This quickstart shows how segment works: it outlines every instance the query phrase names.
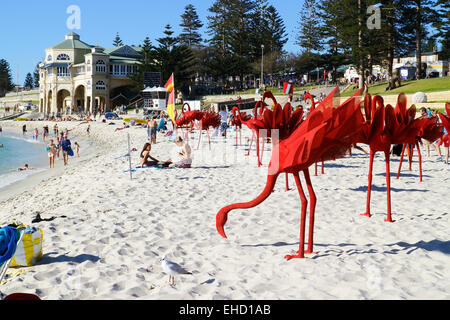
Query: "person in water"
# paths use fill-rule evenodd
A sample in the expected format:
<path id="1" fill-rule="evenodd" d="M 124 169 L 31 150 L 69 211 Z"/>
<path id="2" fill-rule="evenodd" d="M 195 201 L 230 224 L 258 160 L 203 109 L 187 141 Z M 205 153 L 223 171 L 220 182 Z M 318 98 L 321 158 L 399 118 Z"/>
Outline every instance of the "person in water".
<path id="1" fill-rule="evenodd" d="M 20 171 L 25 171 L 30 170 L 29 166 L 30 165 L 26 164 L 25 163 L 24 168 L 19 168 L 17 169 L 20 173 Z"/>

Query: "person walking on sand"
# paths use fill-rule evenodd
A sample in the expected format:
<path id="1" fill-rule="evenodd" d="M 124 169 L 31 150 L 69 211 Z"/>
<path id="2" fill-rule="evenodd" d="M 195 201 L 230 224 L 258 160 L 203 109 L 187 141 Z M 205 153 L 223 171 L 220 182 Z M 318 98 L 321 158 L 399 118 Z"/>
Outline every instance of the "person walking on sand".
<path id="1" fill-rule="evenodd" d="M 49 161 L 49 166 L 50 168 L 55 167 L 56 145 L 55 147 L 55 145 L 53 139 L 51 139 L 49 144 L 46 149 L 48 153 Z"/>
<path id="2" fill-rule="evenodd" d="M 55 137 L 58 137 L 59 133 L 58 126 L 56 123 L 53 128 L 53 133 Z"/>
<path id="3" fill-rule="evenodd" d="M 64 164 L 66 167 L 68 164 L 69 153 L 71 149 L 71 143 L 69 139 L 65 137 L 64 136 L 61 142 L 61 148 L 63 152 L 63 156 Z"/>
<path id="4" fill-rule="evenodd" d="M 156 144 L 156 139 L 157 127 L 158 125 L 153 116 L 149 121 L 148 119 L 147 125 L 148 137 L 151 144 Z"/>
<path id="5" fill-rule="evenodd" d="M 44 126 L 43 129 L 43 140 L 45 143 L 47 136 L 48 138 L 49 133 L 49 129 L 48 126 Z"/>
<path id="6" fill-rule="evenodd" d="M 77 157 L 78 158 L 79 158 L 79 154 L 80 146 L 78 143 L 79 142 L 75 142 L 74 144 L 76 149 Z"/>
<path id="7" fill-rule="evenodd" d="M 220 132 L 222 136 L 227 137 L 228 121 L 228 112 L 226 111 L 226 107 L 223 107 L 221 112 L 219 114 L 221 118 Z"/>
<path id="8" fill-rule="evenodd" d="M 88 124 L 86 131 L 88 136 L 90 136 L 90 124 Z"/>

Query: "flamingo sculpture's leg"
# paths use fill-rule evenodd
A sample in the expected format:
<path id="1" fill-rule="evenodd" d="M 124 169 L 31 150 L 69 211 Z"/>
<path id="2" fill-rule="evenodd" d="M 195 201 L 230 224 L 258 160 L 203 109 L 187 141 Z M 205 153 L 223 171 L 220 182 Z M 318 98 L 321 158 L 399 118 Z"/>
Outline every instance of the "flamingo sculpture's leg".
<path id="1" fill-rule="evenodd" d="M 324 169 L 324 161 L 322 161 L 322 168 L 321 166 L 322 171 L 321 174 L 324 175 L 325 174 Z"/>
<path id="2" fill-rule="evenodd" d="M 316 161 L 315 166 L 315 176 L 318 176 L 318 165 Z"/>
<path id="3" fill-rule="evenodd" d="M 420 182 L 422 182 L 423 181 L 422 176 L 422 160 L 421 153 L 420 149 L 419 144 L 420 143 L 416 142 L 417 152 L 418 150 L 419 164 L 419 168 Z"/>
<path id="4" fill-rule="evenodd" d="M 240 126 L 239 131 L 239 137 L 240 141 L 239 146 L 242 146 L 242 129 Z"/>
<path id="5" fill-rule="evenodd" d="M 286 191 L 292 190 L 289 188 L 289 186 L 288 173 L 286 173 Z"/>
<path id="6" fill-rule="evenodd" d="M 260 165 L 258 166 L 262 165 L 262 161 L 264 153 L 265 143 L 265 137 L 263 137 L 262 142 L 262 146 L 260 160 Z"/>
<path id="7" fill-rule="evenodd" d="M 295 258 L 305 258 L 304 254 L 306 253 L 304 251 L 305 233 L 306 213 L 307 207 L 308 202 L 303 190 L 298 172 L 294 174 L 294 176 L 295 180 L 300 197 L 301 201 L 301 213 L 300 232 L 299 249 L 296 255 L 286 255 L 285 257 L 288 261 Z"/>
<path id="8" fill-rule="evenodd" d="M 252 131 L 252 139 L 251 139 L 249 148 L 248 153 L 244 156 L 249 156 L 251 151 L 251 149 L 253 142 L 255 134 L 253 130 Z"/>
<path id="9" fill-rule="evenodd" d="M 399 166 L 397 176 L 396 178 L 399 179 L 400 174 L 403 160 L 405 149 L 406 151 L 406 143 L 403 147 L 402 152 L 400 158 Z"/>
<path id="10" fill-rule="evenodd" d="M 202 133 L 202 129 L 199 130 L 199 134 L 198 143 L 197 150 L 199 150 L 201 141 Z"/>
<path id="11" fill-rule="evenodd" d="M 386 173 L 387 193 L 387 219 L 385 219 L 385 222 L 394 222 L 394 220 L 392 220 L 391 213 L 391 203 L 390 184 L 390 154 L 389 150 L 387 151 L 385 151 L 386 165 Z"/>
<path id="12" fill-rule="evenodd" d="M 371 150 L 370 151 L 370 163 L 369 167 L 368 184 L 367 196 L 366 209 L 366 213 L 362 214 L 362 216 L 371 217 L 370 210 L 371 189 L 372 183 L 372 178 L 373 164 L 375 152 Z"/>
<path id="13" fill-rule="evenodd" d="M 309 169 L 307 169 L 303 171 L 305 178 L 310 198 L 310 218 L 309 222 L 308 243 L 308 248 L 306 252 L 304 253 L 310 254 L 314 253 L 313 250 L 313 235 L 314 231 L 315 211 L 316 203 L 317 199 L 314 190 L 312 186 L 311 180 L 309 172 Z"/>
<path id="14" fill-rule="evenodd" d="M 236 136 L 236 149 L 238 149 L 238 128 L 236 124 L 235 128 Z"/>
<path id="15" fill-rule="evenodd" d="M 409 150 L 408 154 L 409 170 L 412 171 L 412 161 L 413 153 L 413 149 L 409 143 L 408 145 L 408 152 Z"/>
<path id="16" fill-rule="evenodd" d="M 262 163 L 261 164 L 260 153 L 260 135 L 258 131 L 256 134 L 256 139 L 257 155 L 258 163 L 258 167 L 261 167 Z"/>
<path id="17" fill-rule="evenodd" d="M 208 127 L 207 132 L 209 144 L 209 149 L 211 152 L 211 141 L 209 133 L 209 129 Z"/>

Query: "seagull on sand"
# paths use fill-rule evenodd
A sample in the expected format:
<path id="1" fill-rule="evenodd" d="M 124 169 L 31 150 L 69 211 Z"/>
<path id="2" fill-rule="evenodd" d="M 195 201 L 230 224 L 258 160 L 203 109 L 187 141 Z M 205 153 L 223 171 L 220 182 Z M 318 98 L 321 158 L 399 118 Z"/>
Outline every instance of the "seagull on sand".
<path id="1" fill-rule="evenodd" d="M 167 259 L 165 255 L 162 259 L 161 266 L 165 273 L 169 274 L 169 282 L 173 287 L 175 284 L 175 280 L 174 276 L 177 275 L 192 275 L 192 273 L 187 271 L 181 266 L 176 263 L 175 263 L 168 260 Z"/>

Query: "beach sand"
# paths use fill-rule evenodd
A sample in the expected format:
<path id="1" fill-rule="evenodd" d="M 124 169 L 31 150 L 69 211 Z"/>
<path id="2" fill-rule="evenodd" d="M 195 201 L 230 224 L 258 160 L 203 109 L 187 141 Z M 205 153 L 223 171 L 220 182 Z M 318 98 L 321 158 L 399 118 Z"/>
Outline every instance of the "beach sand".
<path id="1" fill-rule="evenodd" d="M 0 203 L 0 224 L 5 225 L 17 220 L 29 225 L 38 212 L 44 218 L 57 217 L 54 221 L 35 224 L 44 232 L 43 258 L 38 264 L 0 287 L 4 293 L 22 292 L 35 293 L 43 299 L 79 299 L 83 300 L 114 299 L 251 299 L 282 299 L 287 300 L 310 299 L 450 299 L 450 254 L 448 193 L 450 184 L 449 165 L 435 161 L 436 153 L 432 149 L 432 157 L 423 161 L 423 183 L 419 182 L 417 155 L 411 172 L 405 162 L 400 180 L 395 179 L 398 157 L 391 160 L 392 182 L 392 213 L 396 223 L 386 223 L 386 193 L 384 156 L 378 153 L 375 159 L 372 198 L 372 219 L 360 216 L 365 210 L 369 158 L 358 150 L 353 157 L 326 163 L 325 175 L 311 176 L 318 200 L 315 227 L 315 253 L 307 259 L 284 260 L 284 256 L 298 250 L 300 214 L 300 200 L 291 175 L 290 180 L 291 191 L 285 191 L 285 177 L 280 175 L 274 193 L 255 209 L 231 211 L 226 228 L 229 239 L 224 239 L 216 232 L 216 215 L 220 208 L 232 203 L 250 201 L 264 189 L 271 150 L 266 144 L 262 168 L 257 168 L 255 152 L 245 158 L 245 147 L 236 150 L 233 130 L 226 141 L 221 137 L 213 137 L 211 153 L 205 135 L 201 150 L 195 151 L 197 144 L 196 136 L 190 141 L 194 151 L 194 168 L 166 170 L 149 169 L 128 173 L 128 158 L 115 159 L 127 152 L 127 133 L 131 136 L 132 146 L 140 151 L 147 139 L 146 129 L 135 128 L 114 133 L 115 126 L 92 123 L 90 140 L 97 145 L 95 153 L 91 159 L 69 166 L 56 175 L 44 179 L 23 193 Z M 171 287 L 159 261 L 166 252 L 169 260 L 179 263 L 194 274 L 175 277 L 176 287 Z M 159 143 L 153 147 L 152 156 L 166 161 L 175 145 L 159 134 Z M 72 135 L 85 137 L 85 125 L 75 127 Z M 139 151 L 131 154 L 133 166 L 139 165 Z M 12 122 L 3 122 L 2 127 L 22 125 Z"/>

